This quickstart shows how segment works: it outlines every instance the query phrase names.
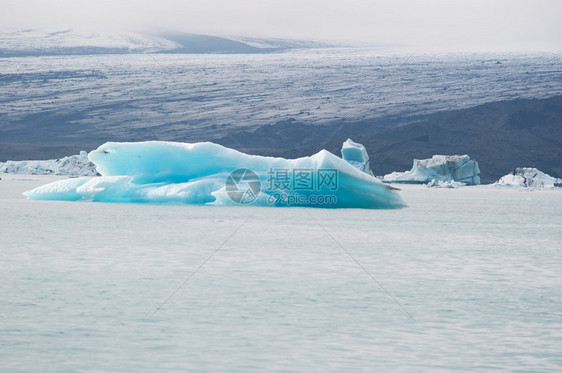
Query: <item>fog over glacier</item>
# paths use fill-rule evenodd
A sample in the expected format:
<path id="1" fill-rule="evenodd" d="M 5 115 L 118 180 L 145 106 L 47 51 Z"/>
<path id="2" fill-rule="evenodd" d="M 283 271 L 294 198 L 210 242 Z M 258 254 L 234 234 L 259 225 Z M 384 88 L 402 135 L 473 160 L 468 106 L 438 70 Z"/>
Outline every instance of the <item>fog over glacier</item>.
<path id="1" fill-rule="evenodd" d="M 314 39 L 344 42 L 409 46 L 420 51 L 533 51 L 540 50 L 559 51 L 562 46 L 560 38 L 562 27 L 559 21 L 562 13 L 562 4 L 557 0 L 536 0 L 531 2 L 523 0 L 442 0 L 420 1 L 357 0 L 350 3 L 339 0 L 287 0 L 279 1 L 245 0 L 233 2 L 228 0 L 163 0 L 156 2 L 148 0 L 115 0 L 111 1 L 65 0 L 50 2 L 39 0 L 7 0 L 2 3 L 5 11 L 0 13 L 0 24 L 19 28 L 46 27 L 71 28 L 86 27 L 97 31 L 122 28 L 141 30 L 161 28 L 211 35 L 239 35 L 272 38 Z"/>

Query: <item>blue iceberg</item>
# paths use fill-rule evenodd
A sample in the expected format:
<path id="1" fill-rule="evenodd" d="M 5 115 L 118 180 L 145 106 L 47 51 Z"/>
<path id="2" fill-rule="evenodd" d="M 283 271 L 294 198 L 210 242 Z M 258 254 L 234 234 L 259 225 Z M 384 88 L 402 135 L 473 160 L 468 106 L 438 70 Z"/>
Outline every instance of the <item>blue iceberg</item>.
<path id="1" fill-rule="evenodd" d="M 384 184 L 379 180 L 344 160 L 325 150 L 308 157 L 289 159 L 250 155 L 209 142 L 187 143 L 151 141 L 147 142 L 125 143 L 107 142 L 87 155 L 101 176 L 67 179 L 44 185 L 24 193 L 29 199 L 46 200 L 120 202 L 226 205 L 282 206 L 298 206 L 336 208 L 398 208 L 406 206 L 396 189 Z"/>
<path id="2" fill-rule="evenodd" d="M 395 172 L 385 175 L 383 179 L 387 182 L 408 183 L 428 183 L 433 181 L 442 182 L 459 182 L 468 185 L 476 185 L 480 184 L 480 170 L 477 162 L 473 160 L 467 155 L 434 155 L 433 158 L 420 160 L 414 158 L 413 166 L 410 171 L 402 172 Z"/>
<path id="3" fill-rule="evenodd" d="M 342 149 L 341 147 L 342 158 L 356 168 L 372 176 L 374 176 L 370 166 L 369 156 L 365 148 L 362 144 L 357 143 L 348 138 L 343 144 Z"/>

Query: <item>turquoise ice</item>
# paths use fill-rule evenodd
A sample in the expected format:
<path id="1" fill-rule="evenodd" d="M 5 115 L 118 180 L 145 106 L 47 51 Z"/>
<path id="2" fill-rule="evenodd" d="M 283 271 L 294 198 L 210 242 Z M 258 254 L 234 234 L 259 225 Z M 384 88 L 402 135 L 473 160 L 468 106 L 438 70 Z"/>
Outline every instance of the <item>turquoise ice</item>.
<path id="1" fill-rule="evenodd" d="M 187 143 L 151 141 L 127 143 L 107 142 L 87 155 L 102 176 L 68 179 L 41 186 L 25 193 L 29 199 L 46 200 L 201 204 L 218 205 L 249 204 L 257 206 L 302 206 L 336 208 L 398 208 L 406 206 L 396 189 L 384 184 L 371 175 L 361 171 L 346 161 L 325 150 L 308 157 L 289 159 L 250 155 L 209 142 Z"/>

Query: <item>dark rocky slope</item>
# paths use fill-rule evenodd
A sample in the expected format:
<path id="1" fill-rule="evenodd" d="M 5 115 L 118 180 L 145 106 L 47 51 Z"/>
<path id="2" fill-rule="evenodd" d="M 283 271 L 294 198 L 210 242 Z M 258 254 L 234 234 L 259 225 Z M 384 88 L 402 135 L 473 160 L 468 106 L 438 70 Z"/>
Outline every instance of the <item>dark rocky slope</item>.
<path id="1" fill-rule="evenodd" d="M 253 133 L 241 132 L 233 134 L 237 141 L 227 135 L 218 142 L 238 148 L 242 147 L 254 153 L 292 157 L 308 155 L 324 148 L 338 154 L 342 143 L 348 137 L 365 145 L 369 153 L 374 172 L 378 175 L 411 169 L 413 158 L 429 158 L 435 154 L 468 154 L 480 163 L 482 182 L 492 182 L 517 167 L 535 167 L 553 176 L 562 177 L 562 95 L 545 99 L 522 99 L 490 103 L 467 109 L 436 113 L 419 120 L 393 128 L 389 121 L 375 120 L 349 124 L 341 123 L 315 127 L 286 122 L 260 128 Z"/>
<path id="2" fill-rule="evenodd" d="M 435 154 L 468 154 L 479 163 L 483 183 L 494 181 L 518 167 L 535 167 L 555 177 L 562 177 L 562 95 L 545 99 L 523 99 L 495 102 L 460 110 L 441 112 L 418 118 L 382 118 L 351 122 L 339 122 L 322 125 L 311 125 L 289 120 L 261 127 L 254 131 L 237 131 L 211 140 L 249 153 L 293 158 L 312 154 L 324 148 L 339 155 L 341 145 L 348 137 L 365 145 L 371 158 L 371 165 L 376 175 L 381 175 L 396 171 L 410 170 L 414 158 L 429 158 Z M 28 159 L 50 159 L 76 154 L 81 150 L 90 150 L 111 139 L 94 139 L 90 143 L 55 144 L 32 142 L 0 143 L 0 161 Z M 130 138 L 129 141 L 149 140 L 160 140 L 157 136 Z M 175 140 L 190 142 L 196 139 L 182 137 Z M 0 128 L 0 142 L 2 138 L 2 128 Z M 22 134 L 21 139 L 29 137 Z"/>

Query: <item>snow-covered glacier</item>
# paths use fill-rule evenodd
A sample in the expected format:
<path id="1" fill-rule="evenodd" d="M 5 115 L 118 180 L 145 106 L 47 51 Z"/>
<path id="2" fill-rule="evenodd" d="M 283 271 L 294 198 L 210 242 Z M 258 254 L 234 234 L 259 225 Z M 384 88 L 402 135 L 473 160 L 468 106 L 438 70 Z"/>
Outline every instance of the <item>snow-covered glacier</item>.
<path id="1" fill-rule="evenodd" d="M 216 205 L 297 206 L 336 208 L 400 208 L 406 205 L 396 190 L 367 173 L 361 171 L 346 161 L 325 150 L 308 157 L 289 159 L 250 155 L 209 142 L 191 143 L 149 141 L 129 143 L 107 142 L 87 155 L 102 176 L 67 179 L 44 185 L 24 193 L 30 199 L 45 200 L 202 204 Z"/>
<path id="2" fill-rule="evenodd" d="M 470 159 L 469 155 L 434 155 L 433 158 L 420 160 L 414 158 L 412 170 L 404 172 L 394 172 L 384 176 L 384 180 L 388 182 L 415 183 L 427 183 L 433 180 L 448 182 L 454 181 L 463 183 L 469 185 L 476 185 L 480 184 L 480 170 L 476 161 Z"/>
<path id="3" fill-rule="evenodd" d="M 513 172 L 502 177 L 492 185 L 499 186 L 505 186 L 529 188 L 551 188 L 555 186 L 562 186 L 562 179 L 556 178 L 549 175 L 535 168 L 515 168 Z"/>

